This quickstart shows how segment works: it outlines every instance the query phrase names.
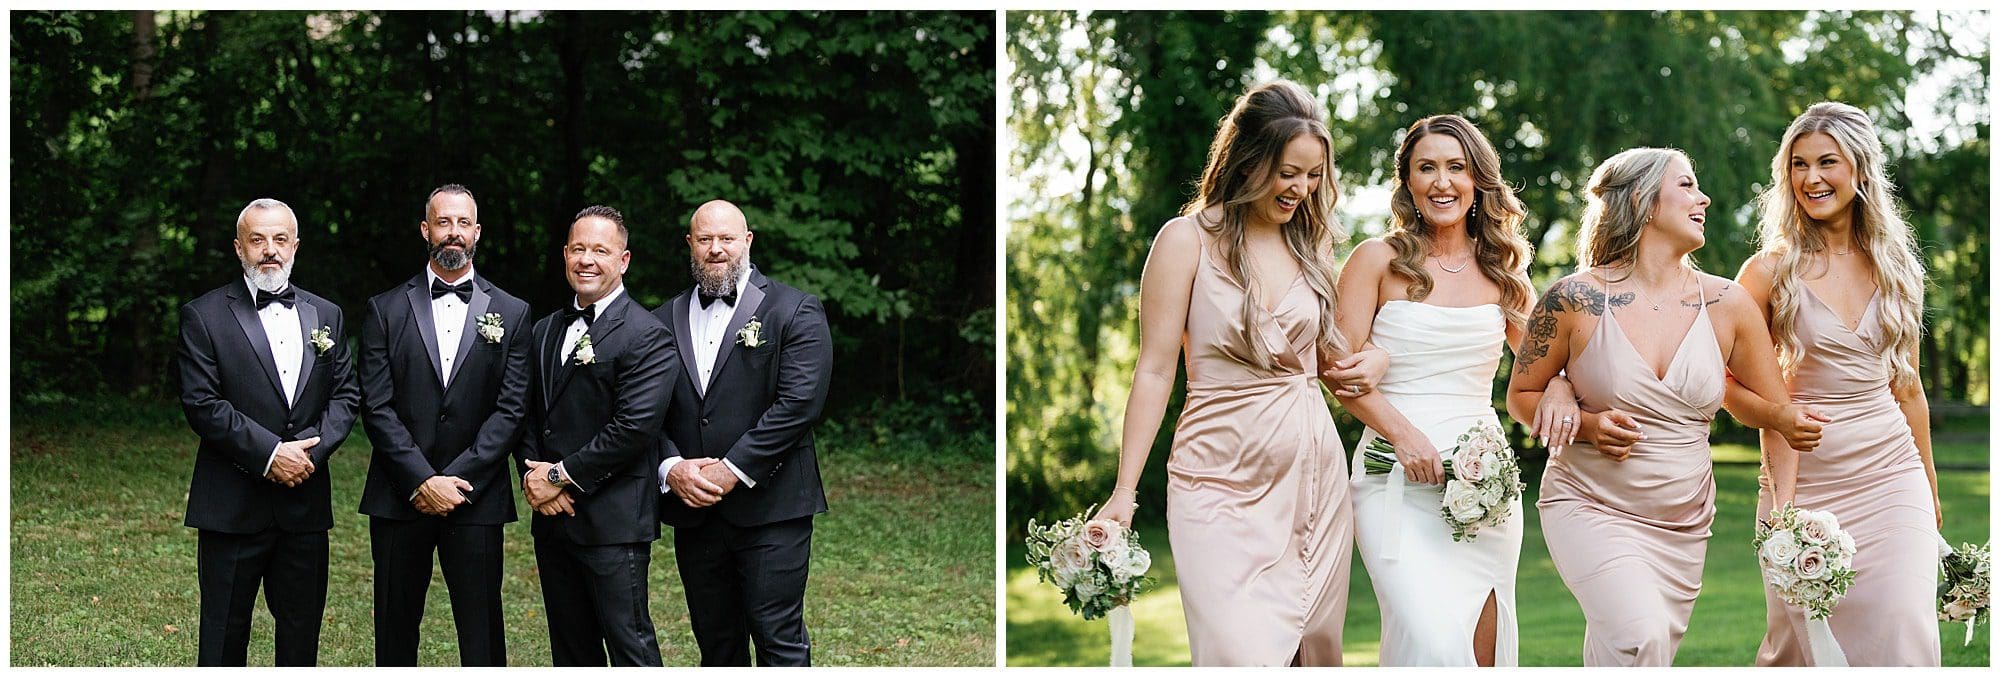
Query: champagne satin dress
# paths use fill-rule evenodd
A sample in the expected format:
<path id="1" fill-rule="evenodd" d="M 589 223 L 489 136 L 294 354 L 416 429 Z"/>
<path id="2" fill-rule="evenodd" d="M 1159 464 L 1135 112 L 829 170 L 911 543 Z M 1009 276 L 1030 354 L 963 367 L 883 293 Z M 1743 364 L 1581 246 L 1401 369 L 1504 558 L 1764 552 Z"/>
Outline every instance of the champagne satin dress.
<path id="1" fill-rule="evenodd" d="M 1827 622 L 1851 666 L 1939 666 L 1940 640 L 1935 608 L 1938 567 L 1936 524 L 1929 482 L 1910 427 L 1889 387 L 1891 371 L 1883 355 L 1888 350 L 1878 313 L 1879 293 L 1871 300 L 1853 330 L 1807 288 L 1794 324 L 1805 351 L 1789 385 L 1793 402 L 1815 407 L 1833 419 L 1823 427 L 1821 445 L 1812 453 L 1800 454 L 1795 504 L 1808 509 L 1831 511 L 1856 542 L 1855 581 Z M 1765 585 L 1768 629 L 1756 658 L 1759 666 L 1811 666 L 1801 608 L 1785 604 Z M 1768 514 L 1774 502 L 1766 478 L 1760 478 L 1759 515 Z"/>
<path id="2" fill-rule="evenodd" d="M 1241 313 L 1246 294 L 1211 258 L 1206 235 L 1193 284 L 1184 342 L 1188 380 L 1185 408 L 1177 424 L 1168 467 L 1168 528 L 1195 666 L 1340 665 L 1353 532 L 1343 448 L 1316 377 L 1321 303 L 1302 277 L 1278 293 L 1274 312 L 1259 306 L 1253 327 L 1245 333 Z M 1271 357 L 1262 363 L 1253 359 L 1247 341 L 1261 341 Z"/>
<path id="3" fill-rule="evenodd" d="M 1582 659 L 1586 666 L 1669 666 L 1686 629 L 1701 582 L 1705 552 L 1713 519 L 1715 488 L 1707 434 L 1725 391 L 1725 369 L 1706 305 L 1702 306 L 1661 378 L 1651 371 L 1609 311 L 1599 319 L 1588 344 L 1566 370 L 1583 409 L 1594 413 L 1613 408 L 1633 414 L 1645 436 L 1622 462 L 1612 460 L 1580 440 L 1567 448 L 1544 471 L 1538 507 L 1547 545 L 1560 576 L 1580 604 L 1587 623 Z"/>

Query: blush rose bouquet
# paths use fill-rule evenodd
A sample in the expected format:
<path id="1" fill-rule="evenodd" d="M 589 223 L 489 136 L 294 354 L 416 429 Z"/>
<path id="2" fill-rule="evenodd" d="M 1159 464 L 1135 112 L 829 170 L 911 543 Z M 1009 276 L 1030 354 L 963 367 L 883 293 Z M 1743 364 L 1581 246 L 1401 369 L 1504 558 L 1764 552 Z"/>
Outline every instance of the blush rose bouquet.
<path id="1" fill-rule="evenodd" d="M 1963 622 L 1966 627 L 1965 644 L 1970 644 L 1976 624 L 1990 621 L 1990 545 L 1965 543 L 1954 549 L 1940 539 L 1940 572 L 1938 588 L 1939 622 Z"/>
<path id="2" fill-rule="evenodd" d="M 1490 422 L 1482 422 L 1463 433 L 1443 461 L 1443 468 L 1448 478 L 1443 491 L 1441 515 L 1452 531 L 1454 541 L 1473 541 L 1481 528 L 1502 524 L 1511 514 L 1513 503 L 1523 490 L 1517 458 L 1498 426 Z M 1393 471 L 1397 462 L 1394 446 L 1378 436 L 1364 450 L 1363 466 L 1366 474 L 1385 474 Z"/>
<path id="3" fill-rule="evenodd" d="M 1836 516 L 1832 512 L 1808 510 L 1787 504 L 1759 523 L 1753 542 L 1765 583 L 1785 602 L 1803 609 L 1806 620 L 1808 644 L 1817 667 L 1846 666 L 1845 659 L 1826 621 L 1852 584 L 1856 574 L 1853 565 L 1856 549 L 1854 539 L 1840 527 Z"/>
<path id="4" fill-rule="evenodd" d="M 1026 542 L 1028 563 L 1036 568 L 1040 580 L 1051 584 L 1063 593 L 1066 605 L 1087 620 L 1108 618 L 1112 635 L 1112 666 L 1131 666 L 1131 643 L 1135 625 L 1128 606 L 1134 597 L 1154 581 L 1144 574 L 1150 569 L 1151 556 L 1140 543 L 1138 533 L 1112 520 L 1091 520 L 1083 516 L 1095 513 L 1093 506 L 1079 515 L 1049 524 L 1039 524 L 1030 519 Z"/>

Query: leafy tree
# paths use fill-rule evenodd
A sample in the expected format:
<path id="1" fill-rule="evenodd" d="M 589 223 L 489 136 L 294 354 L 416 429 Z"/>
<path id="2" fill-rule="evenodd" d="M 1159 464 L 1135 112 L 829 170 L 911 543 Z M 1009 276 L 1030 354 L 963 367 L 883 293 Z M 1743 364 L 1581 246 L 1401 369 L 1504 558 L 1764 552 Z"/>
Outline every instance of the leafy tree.
<path id="1" fill-rule="evenodd" d="M 366 298 L 408 278 L 423 261 L 417 227 L 430 188 L 451 181 L 472 187 L 481 208 L 480 272 L 546 311 L 568 298 L 557 254 L 571 216 L 589 203 L 613 204 L 628 216 L 635 260 L 626 281 L 636 300 L 652 308 L 689 286 L 684 229 L 695 206 L 715 198 L 738 203 L 759 235 L 751 258 L 764 271 L 826 300 L 838 356 L 832 416 L 841 424 L 916 429 L 930 436 L 985 432 L 993 406 L 993 22 L 991 13 L 358 11 L 154 12 L 13 12 L 13 359 L 17 402 L 50 404 L 112 392 L 171 397 L 170 363 L 178 304 L 236 275 L 230 244 L 236 212 L 253 197 L 288 201 L 302 221 L 297 281 L 357 313 Z"/>
<path id="2" fill-rule="evenodd" d="M 1704 269 L 1730 277 L 1754 250 L 1754 198 L 1770 180 L 1769 161 L 1787 123 L 1813 102 L 1836 98 L 1870 111 L 1884 131 L 1902 201 L 1922 242 L 1931 274 L 1923 370 L 1934 402 L 1988 402 L 1985 195 L 1988 159 L 1985 36 L 1958 36 L 1945 26 L 1964 17 L 1906 12 L 1389 12 L 1009 13 L 1014 190 L 1008 197 L 1008 488 L 1010 523 L 1080 509 L 1108 493 L 1136 348 L 1137 280 L 1152 233 L 1189 197 L 1217 119 L 1248 83 L 1287 77 L 1315 90 L 1332 110 L 1341 217 L 1358 241 L 1384 229 L 1386 191 L 1356 189 L 1389 183 L 1400 130 L 1426 114 L 1459 113 L 1481 126 L 1499 149 L 1505 174 L 1529 209 L 1525 232 L 1538 251 L 1531 273 L 1539 287 L 1575 268 L 1574 241 L 1589 172 L 1603 159 L 1630 146 L 1672 146 L 1688 151 L 1712 203 L 1707 244 L 1696 256 Z M 1935 138 L 1918 138 L 1910 116 L 1908 92 L 1923 78 L 1946 78 L 1938 108 L 1960 112 Z M 1175 393 L 1141 488 L 1141 510 L 1157 516 L 1163 505 L 1163 467 L 1181 400 Z M 1361 430 L 1357 422 L 1336 410 L 1350 447 Z"/>

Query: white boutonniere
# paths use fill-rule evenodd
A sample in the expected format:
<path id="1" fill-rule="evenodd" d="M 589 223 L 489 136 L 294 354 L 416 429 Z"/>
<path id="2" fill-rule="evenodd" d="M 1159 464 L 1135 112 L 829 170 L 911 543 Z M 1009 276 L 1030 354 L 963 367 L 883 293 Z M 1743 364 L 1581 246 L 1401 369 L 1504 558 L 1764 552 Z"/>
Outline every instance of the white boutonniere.
<path id="1" fill-rule="evenodd" d="M 331 331 L 329 326 L 323 326 L 311 332 L 309 339 L 311 344 L 316 350 L 318 354 L 324 354 L 333 347 L 334 343 L 331 337 Z"/>
<path id="2" fill-rule="evenodd" d="M 586 333 L 579 338 L 573 353 L 577 365 L 588 365 L 595 363 L 595 358 L 591 340 L 588 334 Z"/>
<path id="3" fill-rule="evenodd" d="M 477 318 L 477 331 L 480 336 L 490 343 L 499 343 L 505 334 L 502 316 L 497 313 L 487 313 Z"/>
<path id="4" fill-rule="evenodd" d="M 761 322 L 753 316 L 737 333 L 737 339 L 739 344 L 747 348 L 757 348 L 762 344 L 761 337 Z"/>

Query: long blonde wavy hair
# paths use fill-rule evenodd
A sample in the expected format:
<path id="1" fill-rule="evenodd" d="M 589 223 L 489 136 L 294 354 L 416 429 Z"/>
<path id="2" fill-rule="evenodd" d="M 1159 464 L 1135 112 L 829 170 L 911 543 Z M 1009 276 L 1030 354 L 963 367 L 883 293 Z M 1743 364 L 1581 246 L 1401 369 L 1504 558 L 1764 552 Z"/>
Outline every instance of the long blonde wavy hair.
<path id="1" fill-rule="evenodd" d="M 1666 173 L 1673 159 L 1678 158 L 1692 166 L 1692 161 L 1679 149 L 1639 147 L 1623 151 L 1605 160 L 1593 171 L 1588 184 L 1587 205 L 1581 220 L 1579 235 L 1579 263 L 1581 268 L 1630 266 L 1635 263 L 1640 239 L 1654 212 Z M 1682 265 L 1692 265 L 1691 257 L 1683 256 Z"/>
<path id="2" fill-rule="evenodd" d="M 1776 254 L 1771 297 L 1772 327 L 1781 366 L 1788 376 L 1794 373 L 1805 351 L 1795 325 L 1806 295 L 1804 273 L 1816 266 L 1823 269 L 1827 247 L 1822 225 L 1807 214 L 1793 193 L 1789 176 L 1791 149 L 1800 138 L 1813 133 L 1826 133 L 1854 167 L 1855 197 L 1850 207 L 1853 247 L 1864 251 L 1873 265 L 1882 302 L 1879 314 L 1888 348 L 1883 356 L 1892 370 L 1890 386 L 1899 390 L 1917 384 L 1918 374 L 1910 356 L 1916 351 L 1923 328 L 1924 267 L 1916 253 L 1912 234 L 1894 202 L 1894 186 L 1888 178 L 1884 151 L 1868 113 L 1838 101 L 1813 104 L 1793 121 L 1785 133 L 1773 159 L 1771 186 L 1759 196 L 1761 215 L 1759 227 L 1760 251 Z"/>
<path id="3" fill-rule="evenodd" d="M 1348 349 L 1335 324 L 1335 246 L 1348 235 L 1333 216 L 1338 190 L 1325 109 L 1301 86 L 1285 79 L 1254 86 L 1237 99 L 1231 111 L 1219 122 L 1195 196 L 1183 207 L 1183 215 L 1193 218 L 1209 236 L 1222 244 L 1222 265 L 1246 290 L 1241 318 L 1253 364 L 1271 364 L 1272 355 L 1254 331 L 1263 308 L 1259 300 L 1265 292 L 1245 261 L 1246 219 L 1255 205 L 1272 197 L 1272 178 L 1287 144 L 1300 135 L 1310 135 L 1321 143 L 1325 175 L 1318 189 L 1309 195 L 1280 230 L 1287 247 L 1321 305 L 1320 344 L 1336 355 L 1345 355 Z M 1201 213 L 1212 207 L 1221 207 L 1221 221 L 1209 224 Z"/>
<path id="4" fill-rule="evenodd" d="M 1447 114 L 1419 119 L 1408 128 L 1395 157 L 1390 228 L 1384 239 L 1396 253 L 1389 266 L 1390 271 L 1411 281 L 1406 290 L 1411 301 L 1422 301 L 1433 289 L 1433 280 L 1423 265 L 1435 232 L 1432 225 L 1423 221 L 1408 183 L 1411 156 L 1418 141 L 1433 133 L 1455 138 L 1465 151 L 1475 187 L 1472 214 L 1467 218 L 1466 229 L 1473 242 L 1473 256 L 1481 273 L 1501 288 L 1500 305 L 1508 323 L 1525 324 L 1527 308 L 1532 301 L 1532 289 L 1525 268 L 1532 248 L 1518 230 L 1526 211 L 1511 189 L 1502 179 L 1499 156 L 1487 138 L 1472 123 L 1459 116 Z"/>

